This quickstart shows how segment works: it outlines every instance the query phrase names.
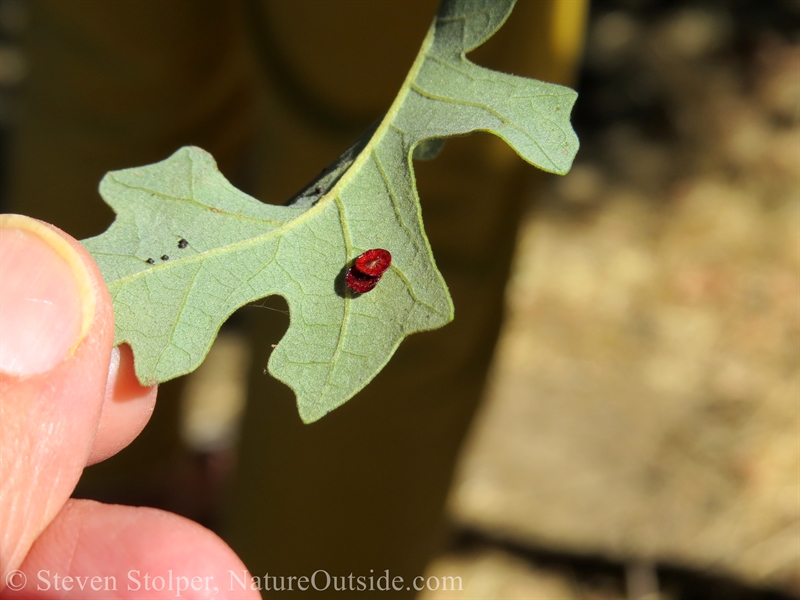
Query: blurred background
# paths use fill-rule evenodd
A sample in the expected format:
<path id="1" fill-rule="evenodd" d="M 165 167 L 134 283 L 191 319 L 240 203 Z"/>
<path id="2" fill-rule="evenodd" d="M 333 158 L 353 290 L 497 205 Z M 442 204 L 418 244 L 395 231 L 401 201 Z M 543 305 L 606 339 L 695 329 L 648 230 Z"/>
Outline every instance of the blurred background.
<path id="1" fill-rule="evenodd" d="M 272 298 L 238 312 L 198 373 L 160 388 L 158 409 L 143 435 L 119 456 L 87 470 L 77 495 L 108 501 L 152 505 L 180 512 L 222 533 L 255 574 L 369 571 L 462 577 L 462 591 L 427 590 L 421 598 L 581 600 L 777 600 L 800 597 L 800 13 L 799 1 L 521 0 L 505 28 L 471 58 L 485 66 L 576 86 L 580 94 L 573 120 L 582 145 L 572 172 L 564 178 L 540 175 L 488 135 L 450 140 L 438 160 L 416 164 L 426 229 L 455 301 L 457 321 L 440 332 L 410 337 L 385 373 L 349 403 L 313 426 L 300 426 L 291 392 L 262 375 L 269 351 L 288 323 L 285 304 Z M 116 13 L 97 10 L 98 3 L 0 0 L 0 176 L 2 208 L 49 220 L 80 239 L 100 233 L 113 217 L 94 191 L 103 172 L 161 160 L 188 142 L 210 149 L 235 185 L 265 201 L 280 203 L 297 191 L 384 111 L 404 77 L 435 11 L 435 2 L 117 2 Z"/>
<path id="2" fill-rule="evenodd" d="M 450 512 L 462 535 L 457 552 L 439 560 L 432 570 L 443 573 L 461 569 L 472 586 L 462 597 L 531 598 L 778 598 L 757 588 L 779 590 L 794 598 L 798 592 L 798 509 L 799 441 L 798 336 L 800 232 L 800 57 L 797 2 L 593 2 L 574 121 L 583 146 L 569 176 L 550 180 L 531 204 L 522 226 L 507 296 L 509 312 L 495 360 L 490 392 L 472 431 L 450 499 Z"/>

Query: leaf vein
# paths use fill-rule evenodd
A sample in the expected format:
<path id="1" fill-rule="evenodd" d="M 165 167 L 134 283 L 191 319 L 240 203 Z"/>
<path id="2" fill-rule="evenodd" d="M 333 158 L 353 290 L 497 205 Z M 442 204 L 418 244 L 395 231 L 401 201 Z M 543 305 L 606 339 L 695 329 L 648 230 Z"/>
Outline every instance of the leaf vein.
<path id="1" fill-rule="evenodd" d="M 208 205 L 198 201 L 196 199 L 170 195 L 158 190 L 154 190 L 140 186 L 121 181 L 115 177 L 110 177 L 115 183 L 131 190 L 145 193 L 168 200 L 172 200 L 178 202 L 184 202 L 195 205 L 204 210 L 209 210 L 215 213 L 244 220 L 252 221 L 260 223 L 268 223 L 278 226 L 292 221 L 284 221 L 259 217 L 254 217 L 231 212 Z"/>
<path id="2" fill-rule="evenodd" d="M 372 150 L 372 157 L 382 179 L 391 203 L 395 216 L 401 227 L 405 231 L 416 247 L 418 247 L 416 243 L 414 232 L 410 229 L 402 215 L 397 204 L 396 194 L 394 190 L 389 177 L 375 150 Z"/>
<path id="3" fill-rule="evenodd" d="M 411 89 L 423 97 L 435 101 L 448 102 L 483 109 L 499 119 L 505 127 L 515 129 L 537 146 L 542 154 L 551 164 L 558 171 L 559 166 L 544 148 L 538 140 L 524 129 L 515 124 L 496 110 L 484 104 L 477 102 L 447 97 L 434 94 L 423 89 L 416 84 L 412 84 Z"/>
<path id="4" fill-rule="evenodd" d="M 155 362 L 157 370 L 168 349 L 172 347 L 183 350 L 175 345 L 173 341 L 175 332 L 182 319 L 181 317 L 186 307 L 188 298 L 195 284 L 197 277 L 201 270 L 202 265 L 198 265 L 197 270 L 193 273 L 190 281 L 186 288 L 182 298 L 175 318 L 172 322 L 167 337 L 169 343 L 164 345 Z"/>
<path id="5" fill-rule="evenodd" d="M 342 351 L 345 337 L 350 318 L 351 300 L 349 292 L 345 291 L 345 296 L 343 300 L 343 315 L 334 352 L 328 364 L 328 372 L 323 389 L 330 385 L 337 359 Z M 336 194 L 335 201 L 338 212 L 341 225 L 343 239 L 348 258 L 352 250 L 352 241 L 346 223 L 344 206 L 340 197 Z"/>

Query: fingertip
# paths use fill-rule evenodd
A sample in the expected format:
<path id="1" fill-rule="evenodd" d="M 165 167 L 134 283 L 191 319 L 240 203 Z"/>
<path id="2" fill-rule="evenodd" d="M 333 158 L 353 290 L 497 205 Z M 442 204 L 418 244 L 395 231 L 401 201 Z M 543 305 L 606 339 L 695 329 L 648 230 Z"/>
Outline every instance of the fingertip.
<path id="1" fill-rule="evenodd" d="M 70 577 L 74 581 L 97 579 L 98 586 L 62 588 L 57 594 L 41 596 L 65 599 L 116 598 L 157 600 L 180 597 L 191 600 L 203 598 L 235 598 L 243 600 L 259 600 L 260 594 L 253 585 L 246 567 L 226 543 L 211 531 L 185 518 L 152 508 L 106 505 L 86 500 L 70 500 L 50 526 L 36 542 L 20 569 L 29 585 L 42 587 L 52 583 L 55 577 Z M 19 589 L 23 597 L 32 590 Z"/>
<path id="2" fill-rule="evenodd" d="M 0 216 L 0 277 L 4 284 L 0 298 L 0 324 L 3 334 L 0 338 L 0 371 L 8 375 L 24 377 L 49 371 L 73 353 L 88 332 L 95 315 L 96 298 L 91 276 L 81 254 L 62 232 L 45 223 L 21 215 L 5 214 Z"/>
<path id="3" fill-rule="evenodd" d="M 94 464 L 112 456 L 131 443 L 139 434 L 147 424 L 154 410 L 158 386 L 142 386 L 135 375 L 133 353 L 126 343 L 112 350 L 108 381 L 98 428 L 87 464 Z"/>
<path id="4" fill-rule="evenodd" d="M 0 363 L 0 485 L 0 570 L 3 574 L 20 563 L 33 541 L 50 522 L 69 497 L 87 461 L 98 426 L 108 373 L 108 363 L 113 341 L 113 313 L 109 294 L 97 265 L 86 250 L 78 241 L 51 225 L 19 215 L 1 215 L 0 220 L 0 340 L 2 359 Z"/>

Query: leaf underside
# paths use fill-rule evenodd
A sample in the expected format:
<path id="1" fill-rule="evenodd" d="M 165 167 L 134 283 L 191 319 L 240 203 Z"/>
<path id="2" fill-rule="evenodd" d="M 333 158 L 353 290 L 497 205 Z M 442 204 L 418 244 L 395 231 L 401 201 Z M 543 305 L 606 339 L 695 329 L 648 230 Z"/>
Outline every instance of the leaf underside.
<path id="1" fill-rule="evenodd" d="M 161 163 L 108 173 L 100 184 L 100 193 L 118 216 L 107 232 L 83 242 L 100 265 L 113 299 L 116 324 L 116 343 L 128 343 L 134 351 L 137 377 L 144 384 L 162 382 L 194 370 L 203 361 L 220 326 L 237 308 L 254 300 L 278 293 L 287 300 L 291 324 L 269 359 L 268 371 L 295 391 L 302 420 L 311 423 L 345 402 L 375 377 L 407 334 L 441 327 L 453 319 L 453 304 L 425 237 L 411 163 L 414 147 L 425 141 L 485 130 L 501 137 L 527 161 L 548 172 L 567 173 L 579 145 L 568 118 L 577 94 L 568 88 L 487 70 L 468 61 L 464 54 L 484 42 L 502 25 L 513 7 L 513 0 L 452 0 L 443 3 L 406 80 L 389 112 L 372 134 L 344 155 L 336 165 L 287 206 L 267 205 L 235 189 L 219 172 L 211 155 L 197 148 L 183 148 Z M 372 292 L 353 295 L 344 284 L 344 274 L 356 256 L 373 247 L 390 250 L 393 264 Z"/>

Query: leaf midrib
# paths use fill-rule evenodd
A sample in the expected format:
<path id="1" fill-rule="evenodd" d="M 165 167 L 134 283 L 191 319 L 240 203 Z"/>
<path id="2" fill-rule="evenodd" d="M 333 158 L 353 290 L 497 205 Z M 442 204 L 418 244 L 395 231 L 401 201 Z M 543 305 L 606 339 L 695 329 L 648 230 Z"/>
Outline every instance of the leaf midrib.
<path id="1" fill-rule="evenodd" d="M 115 280 L 109 287 L 116 287 L 159 270 L 177 268 L 224 253 L 233 252 L 267 241 L 301 225 L 318 214 L 339 198 L 342 191 L 361 170 L 380 142 L 400 111 L 404 102 L 433 42 L 435 27 L 435 23 L 430 28 L 415 60 L 395 100 L 376 131 L 350 167 L 333 187 L 314 205 L 300 215 L 265 234 L 198 253 L 194 255 L 154 266 L 148 269 L 136 272 Z M 158 195 L 180 201 L 192 202 L 207 209 L 211 208 L 203 205 L 193 198 L 172 197 L 157 191 L 139 187 L 111 178 L 114 182 L 130 189 Z M 229 216 L 254 220 L 267 223 L 269 219 L 259 219 L 236 214 L 229 214 Z"/>
<path id="2" fill-rule="evenodd" d="M 188 265 L 194 262 L 209 259 L 216 255 L 239 250 L 262 243 L 274 237 L 280 237 L 283 233 L 301 225 L 327 207 L 327 202 L 324 206 L 321 201 L 302 214 L 267 233 L 200 252 L 196 254 L 156 265 L 150 268 L 127 275 L 114 281 L 109 287 L 115 287 L 126 283 L 140 277 L 144 277 L 158 270 L 176 268 Z"/>

